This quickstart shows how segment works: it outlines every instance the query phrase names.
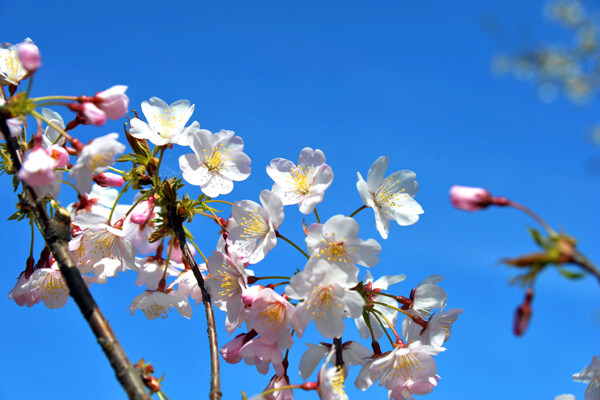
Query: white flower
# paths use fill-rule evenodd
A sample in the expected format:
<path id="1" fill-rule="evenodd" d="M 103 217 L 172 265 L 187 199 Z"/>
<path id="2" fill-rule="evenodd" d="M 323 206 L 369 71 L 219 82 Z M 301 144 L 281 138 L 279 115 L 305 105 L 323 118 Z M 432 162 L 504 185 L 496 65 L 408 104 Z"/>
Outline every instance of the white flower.
<path id="1" fill-rule="evenodd" d="M 422 395 L 432 392 L 439 378 L 436 373 L 436 365 L 432 356 L 439 353 L 439 351 L 418 341 L 409 344 L 405 347 L 398 346 L 394 350 L 383 356 L 372 360 L 364 365 L 355 382 L 357 388 L 365 390 L 377 380 L 388 389 L 390 399 L 403 400 L 410 398 L 412 394 Z"/>
<path id="2" fill-rule="evenodd" d="M 390 220 L 394 220 L 401 226 L 414 224 L 419 218 L 419 214 L 424 212 L 420 205 L 413 199 L 418 190 L 418 185 L 415 179 L 416 175 L 413 171 L 404 170 L 395 172 L 384 179 L 385 174 L 388 164 L 388 156 L 383 156 L 378 158 L 370 168 L 368 174 L 367 183 L 358 172 L 357 188 L 364 204 L 374 210 L 377 230 L 385 240 L 388 236 Z"/>
<path id="3" fill-rule="evenodd" d="M 430 318 L 425 328 L 413 321 L 410 317 L 406 317 L 403 322 L 402 329 L 402 335 L 407 342 L 419 340 L 426 345 L 430 345 L 436 349 L 443 350 L 443 344 L 450 338 L 452 325 L 463 311 L 462 309 L 451 309 L 443 313 L 437 314 Z"/>
<path id="4" fill-rule="evenodd" d="M 231 211 L 232 216 L 227 225 L 227 229 L 230 233 L 227 240 L 230 246 L 236 250 L 236 252 L 242 260 L 251 264 L 257 263 L 263 259 L 269 251 L 275 247 L 277 240 L 275 230 L 279 228 L 284 219 L 283 206 L 281 199 L 268 190 L 263 190 L 260 195 L 260 199 L 263 207 L 255 202 L 248 200 L 234 202 Z"/>
<path id="5" fill-rule="evenodd" d="M 393 275 L 387 275 L 383 276 L 374 282 L 371 273 L 367 271 L 363 282 L 369 290 L 380 291 L 387 290 L 389 286 L 402 281 L 407 277 L 403 274 Z M 373 303 L 372 307 L 381 313 L 395 326 L 398 314 L 398 311 L 388 307 Z M 370 331 L 362 315 L 354 321 L 359 331 L 359 334 L 362 339 L 368 339 L 371 335 Z M 370 322 L 373 333 L 373 339 L 378 340 L 382 337 L 384 333 L 382 327 L 374 317 L 370 317 Z M 392 307 L 398 308 L 398 304 L 393 298 L 374 294 L 370 299 L 387 304 Z M 388 324 L 382 319 L 382 322 L 387 328 Z"/>
<path id="6" fill-rule="evenodd" d="M 233 189 L 233 181 L 243 181 L 250 175 L 250 158 L 243 151 L 243 140 L 239 137 L 235 136 L 233 131 L 222 130 L 214 134 L 207 130 L 199 129 L 192 131 L 188 137 L 190 147 L 195 153 L 183 155 L 179 159 L 179 164 L 183 174 L 183 178 L 189 183 L 200 187 L 203 193 L 210 197 L 215 197 L 221 194 L 229 194 Z"/>
<path id="7" fill-rule="evenodd" d="M 226 328 L 229 333 L 235 330 L 243 321 L 244 304 L 242 300 L 242 290 L 247 288 L 247 284 L 248 277 L 253 275 L 252 270 L 246 270 L 242 262 L 233 251 L 228 255 L 218 251 L 213 251 L 212 255 L 207 259 L 208 263 L 207 267 L 210 275 L 206 281 L 206 288 L 209 293 L 216 307 L 227 312 L 226 323 Z"/>
<path id="8" fill-rule="evenodd" d="M 299 156 L 297 167 L 292 161 L 281 158 L 274 159 L 266 169 L 268 174 L 275 182 L 272 189 L 273 193 L 280 197 L 284 205 L 298 204 L 301 213 L 308 214 L 312 212 L 317 204 L 323 201 L 325 190 L 331 185 L 333 178 L 333 173 L 331 167 L 325 163 L 326 159 L 324 154 L 320 149 L 314 150 L 307 147 L 302 150 Z"/>
<path id="9" fill-rule="evenodd" d="M 341 367 L 331 367 L 329 368 L 322 368 L 319 375 L 319 384 L 317 390 L 319 397 L 323 400 L 347 400 L 349 399 L 344 390 L 344 375 Z M 325 367 L 326 363 L 323 364 Z"/>
<path id="10" fill-rule="evenodd" d="M 290 332 L 289 325 L 295 308 L 283 297 L 270 288 L 264 288 L 250 295 L 251 299 L 248 315 L 248 318 L 252 320 L 252 326 L 255 331 L 259 333 L 262 341 L 267 344 L 276 343 L 278 348 L 281 350 L 291 346 L 293 342 Z M 247 305 L 248 301 L 243 296 L 243 299 Z"/>
<path id="11" fill-rule="evenodd" d="M 439 275 L 431 275 L 422 282 L 411 292 L 410 299 L 410 304 L 408 308 L 411 313 L 422 318 L 428 318 L 431 314 L 433 309 L 437 308 L 442 309 L 446 306 L 447 294 L 442 288 L 436 285 L 444 278 Z"/>
<path id="12" fill-rule="evenodd" d="M 342 337 L 344 329 L 343 317 L 356 318 L 363 313 L 364 300 L 360 294 L 339 284 L 339 275 L 330 264 L 324 261 L 318 261 L 310 270 L 306 270 L 293 276 L 290 281 L 290 285 L 286 289 L 286 294 L 291 298 L 302 300 L 297 306 L 292 318 L 292 325 L 298 336 L 302 337 L 304 330 L 309 323 L 314 319 L 317 330 L 326 338 Z"/>
<path id="13" fill-rule="evenodd" d="M 589 383 L 589 384 L 585 392 L 585 400 L 596 400 L 600 399 L 600 361 L 599 356 L 594 356 L 591 363 L 578 373 L 573 375 L 573 380 L 578 382 Z"/>
<path id="14" fill-rule="evenodd" d="M 194 110 L 194 105 L 190 105 L 189 100 L 180 100 L 168 105 L 162 100 L 156 97 L 152 97 L 149 101 L 142 102 L 142 111 L 148 122 L 146 123 L 137 118 L 131 119 L 131 125 L 130 134 L 139 139 L 147 139 L 157 146 L 161 146 L 174 143 L 184 146 L 188 146 L 187 136 L 191 131 L 199 129 L 199 125 L 196 121 L 189 127 L 185 129 L 185 125 L 191 116 Z"/>
<path id="15" fill-rule="evenodd" d="M 166 318 L 171 307 L 175 308 L 182 316 L 189 319 L 192 313 L 192 308 L 187 298 L 179 296 L 179 292 L 173 291 L 166 293 L 159 291 L 146 291 L 134 298 L 129 309 L 132 315 L 138 309 L 142 310 L 147 318 L 152 320 L 159 317 Z"/>
<path id="16" fill-rule="evenodd" d="M 322 359 L 335 352 L 335 347 L 331 345 L 323 343 L 319 345 L 315 345 L 308 343 L 309 348 L 302 356 L 299 365 L 299 372 L 303 380 L 307 380 Z M 342 358 L 344 362 L 344 376 L 347 377 L 349 366 L 362 365 L 374 354 L 369 350 L 358 342 L 350 341 L 342 344 Z M 330 356 L 328 360 L 332 360 L 334 356 Z"/>
<path id="17" fill-rule="evenodd" d="M 125 150 L 125 146 L 117 141 L 118 133 L 112 133 L 95 139 L 92 142 L 85 146 L 79 155 L 76 165 L 71 168 L 70 176 L 75 178 L 76 185 L 79 190 L 86 194 L 91 192 L 93 173 L 105 171 L 110 166 L 114 164 L 116 155 L 121 153 Z"/>
<path id="18" fill-rule="evenodd" d="M 308 252 L 311 257 L 306 268 L 310 269 L 315 262 L 322 260 L 337 267 L 340 271 L 347 275 L 346 284 L 350 287 L 358 283 L 358 271 L 357 264 L 373 267 L 379 260 L 378 256 L 382 247 L 373 239 L 364 240 L 357 238 L 359 227 L 358 223 L 352 218 L 341 215 L 332 216 L 325 224 L 313 224 L 309 226 L 306 241 Z"/>
<path id="19" fill-rule="evenodd" d="M 30 286 L 38 289 L 41 301 L 49 308 L 54 309 L 63 307 L 67 302 L 69 295 L 69 290 L 56 263 L 53 263 L 51 268 L 39 268 L 34 271 L 30 278 Z"/>
<path id="20" fill-rule="evenodd" d="M 152 290 L 157 290 L 159 282 L 163 276 L 164 273 L 166 260 L 163 259 L 159 260 L 155 257 L 149 257 L 144 259 L 140 258 L 135 258 L 135 263 L 132 267 L 138 274 L 135 283 L 137 286 L 141 286 L 145 284 L 147 289 Z M 170 260 L 167 268 L 166 277 L 171 277 L 179 275 L 183 266 Z"/>
<path id="21" fill-rule="evenodd" d="M 17 54 L 17 46 L 4 43 L 0 47 L 0 83 L 3 87 L 11 84 L 17 86 L 21 80 L 22 80 L 27 76 L 28 72 L 23 66 L 19 60 Z M 24 43 L 33 43 L 30 39 L 26 39 Z"/>

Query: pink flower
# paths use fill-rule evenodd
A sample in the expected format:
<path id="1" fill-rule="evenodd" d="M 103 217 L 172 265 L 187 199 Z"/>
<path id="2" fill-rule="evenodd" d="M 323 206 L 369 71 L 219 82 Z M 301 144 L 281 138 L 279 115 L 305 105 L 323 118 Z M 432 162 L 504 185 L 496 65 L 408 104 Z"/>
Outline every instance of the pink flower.
<path id="1" fill-rule="evenodd" d="M 123 177 L 117 174 L 105 172 L 94 175 L 92 179 L 95 183 L 103 187 L 122 187 L 125 182 Z"/>
<path id="2" fill-rule="evenodd" d="M 288 375 L 280 376 L 276 374 L 271 379 L 269 383 L 263 392 L 268 391 L 272 389 L 276 389 L 290 385 L 289 378 L 286 376 Z M 291 389 L 286 389 L 282 390 L 278 390 L 263 396 L 264 399 L 269 400 L 293 400 L 293 393 Z"/>
<path id="3" fill-rule="evenodd" d="M 106 121 L 107 116 L 105 112 L 92 103 L 87 102 L 82 105 L 81 112 L 89 124 L 97 126 L 102 126 Z"/>
<path id="4" fill-rule="evenodd" d="M 30 73 L 36 71 L 40 67 L 41 63 L 41 59 L 39 49 L 33 42 L 29 41 L 30 42 L 24 42 L 17 45 L 17 55 L 19 60 L 24 68 Z"/>
<path id="5" fill-rule="evenodd" d="M 115 85 L 104 91 L 97 93 L 94 98 L 96 105 L 105 113 L 108 118 L 115 120 L 124 116 L 128 112 L 129 99 L 125 92 L 127 90 L 127 86 L 121 85 Z"/>
<path id="6" fill-rule="evenodd" d="M 135 208 L 131 215 L 131 221 L 137 224 L 142 224 L 146 223 L 152 214 L 154 209 L 154 196 L 150 196 L 148 199 L 143 201 L 137 206 Z"/>
<path id="7" fill-rule="evenodd" d="M 505 206 L 509 204 L 509 200 L 504 197 L 494 197 L 488 190 L 481 188 L 469 187 L 454 185 L 450 190 L 450 201 L 456 208 L 467 211 L 477 211 L 486 208 L 491 205 Z"/>
<path id="8" fill-rule="evenodd" d="M 254 330 L 250 332 L 238 335 L 233 339 L 227 343 L 221 348 L 220 352 L 225 361 L 232 364 L 238 363 L 242 358 L 239 353 L 241 349 L 248 341 L 257 336 L 257 334 Z"/>
<path id="9" fill-rule="evenodd" d="M 26 153 L 24 159 L 22 166 L 18 173 L 18 177 L 30 186 L 37 187 L 50 184 L 55 178 L 54 170 L 56 162 L 42 147 L 35 147 Z"/>
<path id="10" fill-rule="evenodd" d="M 172 260 L 178 263 L 182 263 L 182 253 L 179 244 L 179 243 L 176 238 L 174 243 L 173 246 L 171 254 L 171 260 Z M 194 247 L 188 244 L 188 247 L 192 256 L 195 257 L 196 253 L 196 251 Z M 168 243 L 168 249 L 171 245 L 171 238 Z"/>
<path id="11" fill-rule="evenodd" d="M 62 147 L 57 145 L 54 145 L 49 147 L 45 150 L 49 156 L 55 160 L 54 168 L 65 168 L 69 161 L 69 155 L 67 151 Z"/>

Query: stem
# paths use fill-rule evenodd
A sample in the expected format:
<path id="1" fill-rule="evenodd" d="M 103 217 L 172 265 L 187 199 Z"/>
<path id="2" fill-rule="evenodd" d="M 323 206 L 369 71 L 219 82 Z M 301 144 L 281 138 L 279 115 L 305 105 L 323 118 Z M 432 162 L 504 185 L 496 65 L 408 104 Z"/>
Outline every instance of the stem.
<path id="1" fill-rule="evenodd" d="M 571 262 L 579 266 L 583 269 L 596 277 L 600 284 L 600 272 L 582 253 L 577 250 L 576 249 L 571 257 Z"/>
<path id="2" fill-rule="evenodd" d="M 62 129 L 52 122 L 51 122 L 44 117 L 44 116 L 37 112 L 38 111 L 32 110 L 31 113 L 35 118 L 38 118 L 45 122 L 49 126 L 56 130 L 57 132 L 68 140 L 71 141 L 74 139 Z"/>
<path id="3" fill-rule="evenodd" d="M 228 205 L 232 205 L 233 203 L 228 201 L 222 200 L 214 200 L 213 199 L 205 201 L 205 203 L 210 203 L 214 202 L 228 204 Z"/>
<path id="4" fill-rule="evenodd" d="M 364 209 L 369 208 L 365 205 L 364 205 L 360 207 L 359 208 L 349 215 L 349 217 L 352 217 L 356 215 L 356 214 Z"/>
<path id="5" fill-rule="evenodd" d="M 166 275 L 170 260 L 174 242 L 174 241 L 172 237 L 170 244 L 167 257 L 163 274 L 161 281 L 163 281 L 166 279 Z"/>
<path id="6" fill-rule="evenodd" d="M 108 218 L 108 223 L 110 226 L 112 216 L 117 205 L 119 200 L 124 193 L 129 187 L 133 181 L 129 181 L 123 188 L 120 192 L 115 201 L 111 209 L 111 211 Z"/>
<path id="7" fill-rule="evenodd" d="M 392 346 L 393 347 L 395 346 L 395 342 L 392 339 L 387 330 L 382 322 L 379 318 L 378 315 L 373 312 L 372 311 L 372 315 L 376 318 L 378 323 L 379 323 L 382 328 L 382 329 L 386 335 Z"/>
<path id="8" fill-rule="evenodd" d="M 282 239 L 287 242 L 299 251 L 308 259 L 311 257 L 304 251 L 289 239 L 282 235 L 277 231 L 276 232 L 276 236 Z"/>
<path id="9" fill-rule="evenodd" d="M 155 174 L 158 175 L 162 161 L 163 157 L 166 147 L 167 146 L 162 146 L 161 148 L 161 152 L 160 154 L 158 163 L 156 169 Z"/>
<path id="10" fill-rule="evenodd" d="M 314 209 L 314 213 L 318 223 L 321 224 L 321 221 L 317 211 L 316 206 Z"/>
<path id="11" fill-rule="evenodd" d="M 508 205 L 519 210 L 524 212 L 527 214 L 542 226 L 550 236 L 556 236 L 557 234 L 552 227 L 551 227 L 538 215 L 530 209 L 522 204 L 511 201 L 509 201 Z"/>
<path id="12" fill-rule="evenodd" d="M 56 101 L 48 101 L 46 102 L 42 102 L 36 103 L 34 104 L 38 107 L 50 106 L 57 105 L 68 107 L 69 103 Z"/>
<path id="13" fill-rule="evenodd" d="M 34 244 L 35 230 L 34 225 L 33 218 L 30 218 L 31 234 L 31 238 L 30 253 L 30 257 L 33 257 Z"/>
<path id="14" fill-rule="evenodd" d="M 79 196 L 80 194 L 80 193 L 76 186 L 70 182 L 66 181 L 67 180 L 62 180 L 62 183 L 67 184 L 69 186 L 70 186 L 76 191 Z"/>
<path id="15" fill-rule="evenodd" d="M 290 280 L 290 277 L 282 276 L 265 276 L 261 277 L 257 277 L 253 278 L 257 281 L 259 280 L 270 279 L 275 279 Z"/>
<path id="16" fill-rule="evenodd" d="M 219 355 L 216 330 L 213 307 L 212 307 L 210 295 L 207 291 L 204 284 L 204 279 L 194 259 L 191 254 L 187 244 L 185 232 L 183 228 L 183 222 L 177 211 L 177 204 L 170 204 L 167 208 L 168 221 L 178 240 L 182 255 L 190 266 L 197 281 L 202 294 L 202 301 L 205 308 L 207 323 L 207 330 L 210 352 L 211 374 L 210 383 L 211 389 L 208 396 L 212 400 L 220 400 L 222 395 L 220 387 Z"/>
<path id="17" fill-rule="evenodd" d="M 341 337 L 337 338 L 333 338 L 333 344 L 335 348 L 335 365 L 340 368 L 344 367 L 344 363 L 342 351 L 342 341 Z"/>
<path id="18" fill-rule="evenodd" d="M 391 323 L 385 316 L 382 312 L 373 308 L 372 310 L 373 312 L 378 314 L 385 320 L 388 325 L 388 326 L 393 332 L 396 337 L 397 341 L 401 341 L 401 339 L 399 335 Z M 382 324 L 382 329 L 383 327 L 385 331 L 385 326 L 384 328 Z"/>
<path id="19" fill-rule="evenodd" d="M 55 258 L 70 293 L 92 330 L 115 372 L 117 378 L 130 399 L 141 400 L 150 400 L 150 396 L 145 388 L 141 376 L 141 371 L 131 363 L 112 330 L 90 293 L 76 265 L 68 248 L 68 243 L 70 236 L 70 221 L 69 214 L 65 211 L 57 212 L 56 217 L 50 220 L 46 209 L 31 187 L 22 181 L 23 191 L 21 199 L 30 205 L 39 224 L 46 244 Z M 6 141 L 8 151 L 17 171 L 22 168 L 17 153 L 17 146 L 10 133 L 6 120 L 7 115 L 0 115 L 0 128 Z"/>
<path id="20" fill-rule="evenodd" d="M 48 96 L 32 98 L 31 100 L 37 103 L 44 101 L 51 100 L 61 100 L 78 101 L 78 97 L 70 96 L 63 96 L 60 95 L 56 96 Z"/>
<path id="21" fill-rule="evenodd" d="M 407 316 L 411 316 L 412 315 L 408 312 L 399 308 L 395 307 L 385 303 L 371 300 L 368 302 L 379 305 L 384 306 L 397 311 Z"/>
<path id="22" fill-rule="evenodd" d="M 208 263 L 207 259 L 204 254 L 199 248 L 194 241 L 190 239 L 191 240 L 189 240 L 200 255 L 203 259 L 206 264 L 207 266 L 208 264 Z"/>
<path id="23" fill-rule="evenodd" d="M 32 86 L 33 78 L 33 74 L 29 76 L 28 85 L 26 91 L 26 96 L 28 97 Z"/>
<path id="24" fill-rule="evenodd" d="M 220 225 L 221 225 L 217 218 L 213 215 L 208 214 L 204 212 L 197 210 L 195 210 L 195 213 L 201 215 L 202 215 L 216 221 Z"/>
<path id="25" fill-rule="evenodd" d="M 113 167 L 108 167 L 108 169 L 114 172 L 116 172 L 122 175 L 125 175 L 126 173 L 125 171 L 117 169 Z"/>

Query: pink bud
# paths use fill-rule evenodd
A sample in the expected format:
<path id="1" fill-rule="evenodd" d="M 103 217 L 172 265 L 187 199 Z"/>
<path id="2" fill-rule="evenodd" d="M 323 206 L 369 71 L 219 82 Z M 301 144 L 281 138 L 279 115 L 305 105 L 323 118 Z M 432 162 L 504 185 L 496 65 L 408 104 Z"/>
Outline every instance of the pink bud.
<path id="1" fill-rule="evenodd" d="M 178 241 L 176 241 L 173 245 L 173 247 L 171 253 L 171 260 L 172 260 L 178 263 L 182 263 L 182 253 L 179 246 Z M 188 245 L 190 252 L 193 257 L 196 255 L 196 251 L 194 247 Z M 169 247 L 171 242 L 172 239 L 169 242 Z"/>
<path id="2" fill-rule="evenodd" d="M 17 55 L 21 63 L 25 69 L 29 72 L 34 72 L 40 67 L 41 63 L 41 59 L 38 47 L 32 42 L 24 42 L 17 45 Z"/>
<path id="3" fill-rule="evenodd" d="M 93 181 L 102 187 L 122 187 L 125 182 L 123 177 L 117 174 L 106 172 L 101 173 L 93 175 Z"/>
<path id="4" fill-rule="evenodd" d="M 137 205 L 131 215 L 131 221 L 137 224 L 143 224 L 147 222 L 151 215 L 154 209 L 154 196 L 150 196 L 148 199 L 141 202 Z"/>
<path id="5" fill-rule="evenodd" d="M 87 103 L 83 103 L 81 112 L 85 118 L 87 123 L 97 126 L 102 126 L 106 121 L 106 116 L 105 112 L 100 109 L 93 103 L 85 102 Z"/>
<path id="6" fill-rule="evenodd" d="M 237 336 L 221 348 L 220 352 L 226 362 L 233 364 L 239 362 L 242 358 L 239 353 L 242 347 L 250 340 L 258 335 L 256 331 L 252 330 L 250 332 L 241 334 Z"/>
<path id="7" fill-rule="evenodd" d="M 94 98 L 95 103 L 99 108 L 105 112 L 108 118 L 116 120 L 124 116 L 128 111 L 129 99 L 125 92 L 127 90 L 127 86 L 121 85 L 116 85 L 104 91 L 97 93 Z"/>
<path id="8" fill-rule="evenodd" d="M 450 200 L 454 207 L 467 211 L 477 211 L 485 208 L 492 204 L 493 198 L 490 193 L 490 192 L 485 189 L 481 188 L 467 187 L 454 185 L 450 190 Z"/>
<path id="9" fill-rule="evenodd" d="M 517 309 L 514 316 L 513 333 L 517 336 L 521 336 L 526 330 L 530 321 L 532 313 L 532 309 L 531 305 L 533 297 L 533 289 L 529 288 L 526 292 L 525 298 L 523 302 Z"/>

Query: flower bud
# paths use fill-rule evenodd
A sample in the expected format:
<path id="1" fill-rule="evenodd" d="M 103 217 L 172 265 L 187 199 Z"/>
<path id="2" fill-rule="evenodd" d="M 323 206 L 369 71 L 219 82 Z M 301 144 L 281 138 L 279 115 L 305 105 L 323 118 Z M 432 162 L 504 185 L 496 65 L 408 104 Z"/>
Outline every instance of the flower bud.
<path id="1" fill-rule="evenodd" d="M 46 149 L 47 154 L 53 159 L 55 160 L 55 168 L 62 168 L 66 167 L 69 162 L 69 155 L 67 151 L 62 146 L 53 145 Z"/>
<path id="2" fill-rule="evenodd" d="M 533 297 L 533 289 L 529 288 L 526 292 L 525 298 L 523 302 L 517 309 L 515 313 L 513 328 L 513 333 L 517 336 L 521 336 L 526 330 L 530 321 L 532 313 L 532 309 L 531 305 Z"/>
<path id="3" fill-rule="evenodd" d="M 87 103 L 83 103 L 81 112 L 85 118 L 87 123 L 97 126 L 102 126 L 106 121 L 106 116 L 105 112 L 100 109 L 93 103 L 85 102 Z"/>
<path id="4" fill-rule="evenodd" d="M 450 190 L 450 201 L 456 208 L 467 211 L 476 211 L 484 209 L 493 203 L 493 197 L 488 190 L 481 188 L 469 187 L 454 185 Z"/>
<path id="5" fill-rule="evenodd" d="M 173 246 L 171 253 L 171 260 L 178 263 L 182 263 L 182 253 L 179 244 L 180 243 L 176 240 Z M 196 254 L 196 249 L 192 246 L 188 246 L 189 250 L 193 258 Z M 171 242 L 172 239 L 169 242 L 169 247 Z"/>
<path id="6" fill-rule="evenodd" d="M 231 364 L 238 363 L 242 358 L 239 353 L 241 348 L 247 342 L 245 341 L 247 334 L 245 333 L 237 336 L 233 339 L 227 343 L 220 349 L 220 353 L 225 361 Z"/>
<path id="7" fill-rule="evenodd" d="M 129 99 L 125 92 L 127 90 L 127 86 L 121 85 L 116 85 L 104 91 L 97 93 L 94 98 L 95 103 L 99 108 L 105 112 L 108 118 L 116 120 L 124 116 L 128 112 Z"/>
<path id="8" fill-rule="evenodd" d="M 131 221 L 137 224 L 143 224 L 147 222 L 151 215 L 154 209 L 154 196 L 150 196 L 148 199 L 141 202 L 136 206 L 131 215 Z"/>
<path id="9" fill-rule="evenodd" d="M 122 187 L 125 182 L 123 177 L 117 174 L 106 172 L 101 173 L 93 175 L 93 181 L 97 184 L 102 187 Z"/>
<path id="10" fill-rule="evenodd" d="M 17 55 L 19 60 L 24 68 L 30 73 L 36 71 L 40 67 L 41 63 L 41 59 L 38 47 L 32 42 L 27 42 L 27 41 L 17 45 Z"/>

